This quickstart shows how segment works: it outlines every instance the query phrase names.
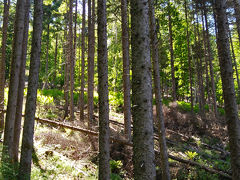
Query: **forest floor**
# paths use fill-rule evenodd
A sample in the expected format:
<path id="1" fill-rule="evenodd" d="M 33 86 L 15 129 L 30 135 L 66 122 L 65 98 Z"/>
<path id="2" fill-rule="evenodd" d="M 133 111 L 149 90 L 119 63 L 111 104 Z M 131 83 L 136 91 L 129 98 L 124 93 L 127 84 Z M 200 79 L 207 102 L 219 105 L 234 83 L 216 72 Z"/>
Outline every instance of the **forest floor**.
<path id="1" fill-rule="evenodd" d="M 206 117 L 202 118 L 196 113 L 192 114 L 182 103 L 175 102 L 163 106 L 163 111 L 165 120 L 168 151 L 169 155 L 177 158 L 169 158 L 172 179 L 230 179 L 215 173 L 210 172 L 205 168 L 226 174 L 231 174 L 228 142 L 226 124 L 223 115 L 216 119 L 212 113 L 206 113 Z M 97 165 L 98 159 L 97 154 L 98 141 L 97 136 L 80 132 L 66 127 L 62 127 L 36 121 L 35 129 L 32 179 L 41 180 L 58 179 L 71 180 L 79 179 L 90 180 L 97 179 L 98 175 L 98 170 Z M 110 163 L 111 169 L 111 179 L 116 180 L 133 178 L 132 152 L 132 147 L 127 144 L 111 140 L 111 148 L 110 152 L 111 159 Z M 73 123 L 67 119 L 63 121 L 63 110 L 61 102 L 57 102 L 49 96 L 43 96 L 38 97 L 37 116 L 44 119 L 50 119 L 58 122 L 87 130 L 87 120 L 80 122 L 77 108 L 75 115 L 76 119 Z M 111 136 L 115 139 L 124 140 L 123 133 L 123 114 L 111 108 L 110 113 L 110 124 Z M 156 165 L 158 180 L 160 176 L 160 162 L 158 153 L 156 153 Z M 157 128 L 154 126 L 155 134 L 155 150 L 159 151 L 157 136 Z M 98 119 L 96 114 L 96 122 L 92 130 L 96 132 L 98 131 L 97 123 Z M 178 159 L 184 159 L 184 163 L 178 161 Z M 156 116 L 155 107 L 154 108 L 154 117 Z"/>

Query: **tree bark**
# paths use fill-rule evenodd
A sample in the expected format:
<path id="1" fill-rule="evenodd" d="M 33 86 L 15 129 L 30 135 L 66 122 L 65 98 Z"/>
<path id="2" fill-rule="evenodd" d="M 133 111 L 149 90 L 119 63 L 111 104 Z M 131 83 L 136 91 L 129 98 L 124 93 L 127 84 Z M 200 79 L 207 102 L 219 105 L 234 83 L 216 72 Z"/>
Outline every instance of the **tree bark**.
<path id="1" fill-rule="evenodd" d="M 198 12 L 198 6 L 196 3 L 196 16 L 195 33 L 195 48 L 197 60 L 196 67 L 197 65 L 198 82 L 199 96 L 199 112 L 202 119 L 205 119 L 205 108 L 204 110 L 205 102 L 204 93 L 203 76 L 203 70 L 202 55 L 203 55 L 201 51 L 202 45 L 202 41 L 200 35 L 199 29 Z M 196 47 L 199 46 L 201 47 Z"/>
<path id="2" fill-rule="evenodd" d="M 6 117 L 4 135 L 2 158 L 2 162 L 7 162 L 9 159 L 11 163 L 12 161 L 13 163 L 13 146 L 14 128 L 16 111 L 17 101 L 18 92 L 19 78 L 20 68 L 22 55 L 23 35 L 24 29 L 25 7 L 25 0 L 18 0 L 17 3 L 16 9 L 15 24 L 14 30 L 13 49 L 12 53 L 11 70 L 10 82 L 9 86 L 8 101 Z"/>
<path id="3" fill-rule="evenodd" d="M 98 20 L 97 18 L 98 26 L 98 82 L 99 104 L 99 180 L 110 180 L 110 166 L 109 162 L 110 158 L 109 145 L 109 113 L 108 80 L 108 63 L 107 36 L 107 28 L 106 5 L 106 0 L 98 0 L 97 14 Z"/>
<path id="4" fill-rule="evenodd" d="M 65 56 L 65 60 L 64 75 L 64 98 L 65 102 L 64 107 L 64 116 L 63 120 L 64 119 L 68 116 L 69 98 L 69 54 L 67 50 L 68 49 L 67 46 L 67 42 L 65 42 L 64 47 L 63 52 Z M 67 37 L 67 31 L 66 29 L 64 32 L 64 39 L 68 38 Z M 66 24 L 66 28 L 67 30 L 67 25 Z"/>
<path id="5" fill-rule="evenodd" d="M 31 51 L 30 68 L 28 83 L 28 88 L 26 104 L 25 112 L 25 116 L 23 132 L 23 137 L 22 141 L 21 154 L 18 179 L 24 179 L 24 180 L 28 179 L 30 180 L 31 174 L 31 165 L 33 146 L 34 125 L 35 119 L 36 105 L 37 93 L 39 74 L 40 61 L 41 45 L 42 28 L 43 12 L 42 5 L 43 7 L 43 1 L 41 0 L 34 0 L 34 11 L 33 30 L 32 47 Z"/>
<path id="6" fill-rule="evenodd" d="M 123 80 L 124 100 L 124 128 L 125 136 L 129 141 L 131 138 L 131 109 L 130 90 L 131 86 L 130 81 L 130 76 L 129 49 L 129 34 L 128 15 L 128 11 L 127 13 L 128 5 L 127 0 L 121 0 L 121 7 L 122 27 L 122 50 L 123 56 Z"/>
<path id="7" fill-rule="evenodd" d="M 49 66 L 48 68 L 49 64 L 48 60 L 49 58 L 49 43 L 50 29 L 50 22 L 48 22 L 47 31 L 47 44 L 46 53 L 46 57 L 45 72 L 45 79 L 46 77 L 45 81 L 43 89 L 44 87 L 44 89 L 48 89 L 48 72 Z"/>
<path id="8" fill-rule="evenodd" d="M 26 0 L 25 9 L 25 13 L 24 32 L 23 42 L 22 53 L 22 57 L 20 71 L 19 82 L 18 93 L 17 102 L 16 113 L 14 129 L 13 151 L 13 157 L 15 162 L 17 163 L 18 161 L 19 144 L 21 128 L 22 116 L 23 99 L 24 95 L 25 79 L 25 71 L 26 63 L 27 51 L 28 39 L 29 21 L 29 17 L 30 1 L 28 0 Z"/>
<path id="9" fill-rule="evenodd" d="M 69 0 L 69 35 L 68 33 L 69 39 L 69 52 L 70 75 L 70 120 L 73 121 L 74 119 L 74 93 L 73 95 L 74 87 L 74 59 L 73 42 L 73 27 L 72 29 L 73 23 L 73 0 Z"/>
<path id="10" fill-rule="evenodd" d="M 211 43 L 210 40 L 209 28 L 207 14 L 206 8 L 204 3 L 204 14 L 206 27 L 206 31 L 207 47 L 208 55 L 210 71 L 211 83 L 212 94 L 213 102 L 213 106 L 214 112 L 216 119 L 218 116 L 217 106 L 216 97 L 216 87 L 214 77 L 213 65 L 212 60 L 214 59 L 212 53 Z"/>
<path id="11" fill-rule="evenodd" d="M 54 88 L 58 87 L 57 86 L 57 84 L 56 79 L 58 70 L 57 65 L 58 51 L 58 34 L 56 34 L 55 50 L 54 61 L 54 69 L 55 67 L 54 72 L 54 80 L 53 85 L 54 83 Z"/>
<path id="12" fill-rule="evenodd" d="M 187 3 L 187 1 L 185 0 L 184 2 L 185 14 L 185 18 L 187 26 L 186 34 L 187 38 L 187 42 L 188 56 L 188 67 L 189 65 L 188 69 L 189 73 L 190 91 L 190 95 L 191 107 L 191 111 L 193 114 L 193 83 L 192 76 L 193 78 L 192 69 L 191 57 L 190 46 L 189 30 L 188 16 Z"/>
<path id="13" fill-rule="evenodd" d="M 88 17 L 88 22 L 91 27 L 89 29 L 90 37 L 89 35 L 88 44 L 88 83 L 88 127 L 90 128 L 93 122 L 94 116 L 94 64 L 95 46 L 95 0 L 92 0 L 92 6 L 89 10 L 91 9 L 92 12 L 88 12 L 91 13 L 91 17 Z"/>
<path id="14" fill-rule="evenodd" d="M 78 4 L 78 0 L 75 0 L 75 10 L 74 25 L 74 33 L 73 44 L 74 58 L 73 56 L 74 60 L 74 66 L 75 68 L 76 60 L 76 51 L 77 37 L 77 12 Z"/>
<path id="15" fill-rule="evenodd" d="M 153 5 L 153 0 L 148 0 L 149 6 L 150 26 L 150 31 L 151 43 L 153 71 L 154 77 L 153 76 L 154 82 L 154 87 L 156 102 L 157 123 L 158 129 L 159 139 L 160 153 L 161 165 L 162 179 L 165 180 L 169 180 L 171 179 L 170 175 L 170 171 L 169 167 L 166 140 L 165 130 L 164 119 L 162 108 L 161 87 L 160 88 L 159 60 L 158 53 L 159 55 L 158 48 L 158 44 L 156 28 L 155 14 L 154 3 Z"/>
<path id="16" fill-rule="evenodd" d="M 232 174 L 232 178 L 235 180 L 239 179 L 240 175 L 240 123 L 238 115 L 238 111 L 234 86 L 233 73 L 232 62 L 230 53 L 230 49 L 228 37 L 227 17 L 226 14 L 226 0 L 216 0 L 214 5 L 216 14 L 216 19 L 218 32 L 217 39 L 218 52 L 220 67 L 222 82 L 223 93 L 225 109 L 227 123 L 229 139 L 230 152 L 231 162 Z"/>
<path id="17" fill-rule="evenodd" d="M 82 19 L 82 52 L 81 69 L 81 81 L 80 98 L 80 120 L 83 121 L 84 121 L 84 94 L 85 78 L 85 4 L 86 4 L 85 0 L 83 0 L 83 4 Z M 88 13 L 90 13 L 89 15 L 91 18 L 91 0 L 89 0 L 88 3 L 89 4 L 90 2 L 90 6 L 88 6 Z M 91 27 L 92 26 L 88 23 L 88 32 L 90 32 L 89 30 Z"/>
<path id="18" fill-rule="evenodd" d="M 176 101 L 177 100 L 176 93 L 176 82 L 175 75 L 174 60 L 174 56 L 173 43 L 173 39 L 172 35 L 173 37 L 172 28 L 172 20 L 170 8 L 171 8 L 170 3 L 169 1 L 168 3 L 168 19 L 169 33 L 169 37 L 170 53 L 171 69 L 172 85 L 172 95 L 173 101 Z"/>
<path id="19" fill-rule="evenodd" d="M 240 1 L 238 0 L 233 0 L 234 4 L 234 12 L 235 10 L 234 14 L 236 19 L 237 33 L 238 31 L 239 42 L 240 44 Z"/>
<path id="20" fill-rule="evenodd" d="M 154 154 L 153 127 L 153 120 L 152 97 L 152 80 L 151 71 L 150 48 L 149 30 L 148 1 L 146 0 L 133 0 L 130 2 L 131 6 L 131 30 L 132 56 L 132 91 L 133 97 L 132 101 L 133 127 L 133 155 L 134 175 L 134 179 L 139 179 L 144 180 L 151 179 L 155 179 L 156 175 L 154 159 L 155 159 Z"/>
<path id="21" fill-rule="evenodd" d="M 234 49 L 232 38 L 232 37 L 231 33 L 230 28 L 228 28 L 228 31 L 230 43 L 232 53 L 232 57 L 236 73 L 238 87 L 237 90 L 237 94 L 239 98 L 240 96 L 240 83 L 238 71 L 238 67 L 237 65 L 236 58 L 235 54 Z M 229 25 L 227 26 L 229 27 Z"/>
<path id="22" fill-rule="evenodd" d="M 1 49 L 0 74 L 0 108 L 3 109 L 4 109 L 4 97 L 5 79 L 5 69 L 6 51 L 7 33 L 8 24 L 9 14 L 10 0 L 4 0 L 4 11 L 3 18 L 2 35 L 2 44 Z M 2 131 L 4 127 L 4 113 L 0 112 L 0 131 Z"/>
<path id="23" fill-rule="evenodd" d="M 203 13 L 203 2 L 200 4 L 202 5 L 201 10 L 201 15 L 202 31 L 202 40 L 204 49 L 204 53 L 205 69 L 206 80 L 205 84 L 206 92 L 207 95 L 205 103 L 209 105 L 210 105 L 210 96 L 209 79 L 209 61 L 207 47 L 207 41 L 205 27 L 205 23 Z"/>

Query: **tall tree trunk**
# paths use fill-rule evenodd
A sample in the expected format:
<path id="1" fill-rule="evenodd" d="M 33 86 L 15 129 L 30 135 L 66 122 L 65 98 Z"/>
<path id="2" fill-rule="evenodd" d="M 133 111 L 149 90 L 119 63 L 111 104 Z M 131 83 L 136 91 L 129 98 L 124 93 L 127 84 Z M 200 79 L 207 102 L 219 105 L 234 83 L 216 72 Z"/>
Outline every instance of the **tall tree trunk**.
<path id="1" fill-rule="evenodd" d="M 25 9 L 25 13 L 24 32 L 23 42 L 22 53 L 22 58 L 20 70 L 19 82 L 18 93 L 17 102 L 16 113 L 14 129 L 13 151 L 13 157 L 15 162 L 19 162 L 18 161 L 19 144 L 21 128 L 22 116 L 23 99 L 24 95 L 25 79 L 25 69 L 26 65 L 27 49 L 28 39 L 29 21 L 29 17 L 30 1 L 28 0 L 26 0 Z"/>
<path id="2" fill-rule="evenodd" d="M 22 56 L 23 34 L 24 30 L 25 8 L 25 0 L 18 0 L 17 3 L 16 9 L 15 24 L 14 30 L 13 49 L 12 53 L 11 70 L 10 82 L 9 86 L 8 101 L 6 117 L 4 135 L 3 147 L 2 158 L 3 162 L 7 162 L 9 159 L 12 163 L 13 161 L 13 146 L 14 128 L 16 111 L 17 101 L 18 92 L 19 78 L 20 68 Z"/>
<path id="3" fill-rule="evenodd" d="M 238 87 L 237 90 L 238 90 L 237 93 L 238 97 L 240 97 L 240 83 L 239 79 L 238 68 L 236 60 L 235 51 L 234 53 L 234 48 L 233 44 L 232 37 L 231 33 L 230 28 L 228 28 L 228 31 L 230 43 L 232 53 L 232 57 L 236 73 Z M 227 26 L 229 27 L 229 25 Z"/>
<path id="4" fill-rule="evenodd" d="M 69 42 L 65 42 L 65 44 L 63 48 L 64 48 L 63 51 L 65 58 L 64 75 L 64 98 L 65 102 L 64 107 L 64 120 L 67 117 L 69 112 L 68 113 L 69 101 L 69 54 L 67 49 L 68 49 L 67 43 Z M 64 39 L 67 39 L 67 31 L 66 29 L 64 32 Z M 66 28 L 67 30 L 67 25 L 66 24 Z"/>
<path id="5" fill-rule="evenodd" d="M 122 50 L 123 56 L 123 80 L 124 100 L 124 126 L 125 136 L 129 141 L 131 138 L 131 109 L 130 90 L 131 87 L 130 82 L 130 74 L 129 55 L 129 34 L 128 15 L 128 5 L 127 0 L 121 0 L 121 8 L 122 28 Z"/>
<path id="6" fill-rule="evenodd" d="M 30 67 L 28 83 L 28 89 L 26 102 L 25 115 L 22 144 L 21 150 L 21 154 L 19 170 L 19 175 L 18 179 L 22 179 L 24 180 L 28 179 L 30 180 L 31 174 L 31 165 L 33 146 L 34 125 L 35 119 L 36 105 L 37 93 L 39 74 L 40 61 L 41 43 L 42 29 L 43 11 L 42 7 L 43 5 L 43 1 L 41 0 L 34 0 L 34 11 L 33 30 L 32 47 L 31 52 Z"/>
<path id="7" fill-rule="evenodd" d="M 78 53 L 78 79 L 80 85 L 81 83 L 81 51 L 82 53 L 81 46 L 81 39 L 82 37 L 81 32 L 81 28 L 79 28 L 79 37 L 78 50 L 79 48 Z M 79 110 L 80 108 L 80 94 L 79 92 L 78 105 Z"/>
<path id="8" fill-rule="evenodd" d="M 187 5 L 187 1 L 185 0 L 184 2 L 185 14 L 185 18 L 187 26 L 186 34 L 187 38 L 187 42 L 188 54 L 188 61 L 189 69 L 188 67 L 189 74 L 190 90 L 190 95 L 191 107 L 191 111 L 193 114 L 193 83 L 192 76 L 193 78 L 192 69 L 191 56 L 190 47 L 190 43 L 189 30 L 188 15 Z"/>
<path id="9" fill-rule="evenodd" d="M 203 55 L 200 49 L 196 46 L 198 43 L 198 46 L 202 47 L 202 41 L 200 35 L 199 29 L 198 14 L 198 7 L 196 7 L 196 17 L 195 34 L 195 43 L 197 58 L 197 67 L 198 79 L 199 97 L 199 111 L 202 119 L 205 119 L 205 112 L 204 108 L 205 104 L 204 92 L 203 77 L 203 70 L 202 55 Z M 198 6 L 197 3 L 196 6 Z"/>
<path id="10" fill-rule="evenodd" d="M 132 56 L 132 95 L 133 93 L 132 101 L 133 107 L 132 111 L 133 117 L 133 155 L 134 175 L 134 179 L 142 179 L 140 180 L 154 179 L 156 178 L 154 150 L 153 131 L 153 120 L 152 97 L 152 85 L 151 66 L 150 51 L 149 26 L 148 5 L 147 0 L 130 0 L 131 8 L 131 30 Z"/>
<path id="11" fill-rule="evenodd" d="M 110 166 L 109 162 L 110 158 L 109 145 L 109 99 L 108 93 L 109 95 L 108 88 L 108 61 L 107 38 L 107 28 L 106 5 L 106 0 L 98 0 L 97 12 L 98 34 L 98 82 L 99 104 L 99 180 L 110 180 Z"/>
<path id="12" fill-rule="evenodd" d="M 83 0 L 83 4 L 82 19 L 82 52 L 81 69 L 81 81 L 80 98 L 80 120 L 83 121 L 84 121 L 84 95 L 85 77 L 85 4 L 86 4 L 85 0 Z M 88 3 L 88 18 L 91 18 L 91 0 L 89 0 Z M 88 32 L 90 33 L 91 26 L 89 22 L 88 23 Z"/>
<path id="13" fill-rule="evenodd" d="M 209 81 L 209 62 L 207 47 L 207 41 L 206 37 L 205 24 L 203 13 L 203 3 L 201 3 L 202 7 L 201 8 L 201 12 L 202 34 L 202 38 L 204 50 L 204 56 L 205 64 L 206 84 L 206 94 L 207 92 L 206 104 L 210 105 L 210 96 Z"/>
<path id="14" fill-rule="evenodd" d="M 171 180 L 170 173 L 168 159 L 167 147 L 166 142 L 165 127 L 164 122 L 164 118 L 162 110 L 162 104 L 161 93 L 159 68 L 158 45 L 157 34 L 156 30 L 155 11 L 154 7 L 153 0 L 148 0 L 149 6 L 150 26 L 151 47 L 152 51 L 152 59 L 154 79 L 154 88 L 156 101 L 156 105 L 157 121 L 159 137 L 160 153 L 161 163 L 162 179 L 165 180 Z"/>
<path id="15" fill-rule="evenodd" d="M 57 86 L 57 81 L 56 83 L 57 78 L 56 80 L 58 70 L 57 65 L 58 51 L 58 34 L 56 34 L 55 50 L 54 61 L 54 88 L 58 87 Z"/>
<path id="16" fill-rule="evenodd" d="M 74 43 L 73 44 L 74 58 L 74 66 L 75 68 L 76 60 L 76 51 L 77 37 L 77 12 L 78 4 L 78 0 L 75 0 L 75 10 L 74 25 L 74 36 L 73 41 Z"/>
<path id="17" fill-rule="evenodd" d="M 227 126 L 228 126 L 229 141 L 231 162 L 232 174 L 233 180 L 238 180 L 240 176 L 240 123 L 238 115 L 238 111 L 235 92 L 234 86 L 233 73 L 232 62 L 230 53 L 230 49 L 228 37 L 227 17 L 226 14 L 226 0 L 216 0 L 214 6 L 215 6 L 217 26 L 218 32 L 217 40 L 218 52 L 220 67 L 222 82 L 223 93 L 225 109 Z"/>
<path id="18" fill-rule="evenodd" d="M 8 24 L 9 14 L 10 0 L 4 0 L 4 11 L 3 18 L 2 35 L 2 42 L 1 51 L 0 68 L 0 109 L 4 109 L 4 97 L 5 79 L 5 69 L 6 51 L 7 33 Z M 2 110 L 0 113 L 0 131 L 2 131 L 4 127 L 4 113 Z"/>
<path id="19" fill-rule="evenodd" d="M 213 105 L 214 112 L 216 119 L 218 116 L 217 106 L 216 97 L 216 87 L 214 77 L 213 65 L 212 60 L 214 59 L 212 53 L 210 38 L 209 29 L 207 14 L 206 8 L 204 3 L 204 13 L 206 28 L 206 33 L 207 45 L 208 57 L 210 70 L 211 84 L 212 93 Z"/>
<path id="20" fill-rule="evenodd" d="M 91 17 L 88 17 L 88 22 L 91 27 L 89 30 L 90 34 L 88 41 L 88 126 L 91 127 L 92 122 L 93 124 L 94 114 L 94 65 L 95 47 L 95 0 L 92 0 L 92 6 L 90 9 L 92 10 L 91 15 Z"/>
<path id="21" fill-rule="evenodd" d="M 73 22 L 73 0 L 69 0 L 69 35 L 69 50 L 68 54 L 69 52 L 70 75 L 70 120 L 73 121 L 74 119 L 74 93 L 73 95 L 74 87 L 74 61 L 73 44 L 73 28 L 72 30 Z"/>
<path id="22" fill-rule="evenodd" d="M 233 0 L 234 4 L 234 12 L 235 10 L 234 14 L 236 19 L 237 33 L 238 31 L 239 42 L 240 44 L 240 0 Z"/>
<path id="23" fill-rule="evenodd" d="M 47 89 L 48 87 L 48 76 L 49 78 L 48 73 L 49 73 L 48 70 L 49 66 L 48 68 L 49 64 L 48 60 L 49 58 L 49 43 L 50 29 L 50 23 L 48 23 L 47 30 L 47 42 L 46 57 L 45 72 L 45 77 L 46 75 L 45 79 L 46 78 L 45 80 L 44 87 L 42 88 Z"/>
<path id="24" fill-rule="evenodd" d="M 171 69 L 172 85 L 172 95 L 173 101 L 176 101 L 177 100 L 176 93 L 176 82 L 175 75 L 174 60 L 174 56 L 173 43 L 173 39 L 172 24 L 172 20 L 170 8 L 171 8 L 170 3 L 170 1 L 168 1 L 168 19 L 169 33 L 169 37 L 170 53 Z"/>

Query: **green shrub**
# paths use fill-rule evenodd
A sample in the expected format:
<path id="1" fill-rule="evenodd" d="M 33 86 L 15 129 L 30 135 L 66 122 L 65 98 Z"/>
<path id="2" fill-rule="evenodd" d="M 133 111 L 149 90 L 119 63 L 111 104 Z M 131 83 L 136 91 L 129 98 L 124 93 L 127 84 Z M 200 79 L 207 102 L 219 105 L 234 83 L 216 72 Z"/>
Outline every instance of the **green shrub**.
<path id="1" fill-rule="evenodd" d="M 218 111 L 221 116 L 225 115 L 225 111 L 224 108 L 218 108 Z"/>
<path id="2" fill-rule="evenodd" d="M 41 90 L 41 94 L 45 96 L 50 96 L 54 98 L 56 100 L 60 100 L 64 98 L 64 92 L 62 90 L 54 89 L 43 89 L 45 90 Z"/>
<path id="3" fill-rule="evenodd" d="M 162 104 L 163 104 L 167 106 L 169 106 L 169 103 L 172 102 L 168 99 L 164 99 L 166 98 L 162 99 Z"/>
<path id="4" fill-rule="evenodd" d="M 120 177 L 124 175 L 124 171 L 122 171 L 122 167 L 123 165 L 121 161 L 120 160 L 116 161 L 114 160 L 110 160 L 111 177 L 112 180 L 119 180 L 123 179 Z"/>
<path id="5" fill-rule="evenodd" d="M 184 153 L 187 155 L 188 159 L 193 160 L 198 154 L 195 152 L 188 151 Z"/>
<path id="6" fill-rule="evenodd" d="M 112 173 L 111 172 L 110 179 L 113 180 L 122 180 L 122 179 L 118 174 Z"/>
<path id="7" fill-rule="evenodd" d="M 38 90 L 37 97 L 37 102 L 41 105 L 52 105 L 54 104 L 53 100 L 54 102 L 54 98 L 50 96 L 43 95 L 41 92 L 41 91 Z"/>
<path id="8" fill-rule="evenodd" d="M 109 95 L 109 101 L 110 105 L 114 107 L 116 111 L 121 111 L 123 106 L 124 102 L 123 92 L 110 92 Z"/>

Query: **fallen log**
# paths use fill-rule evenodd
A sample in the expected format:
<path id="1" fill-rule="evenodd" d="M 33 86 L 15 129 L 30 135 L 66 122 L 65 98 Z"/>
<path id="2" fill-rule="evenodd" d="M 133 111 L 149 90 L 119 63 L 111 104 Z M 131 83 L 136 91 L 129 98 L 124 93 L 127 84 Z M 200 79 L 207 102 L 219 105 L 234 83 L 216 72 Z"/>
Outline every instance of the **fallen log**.
<path id="1" fill-rule="evenodd" d="M 210 149 L 223 153 L 225 155 L 230 155 L 230 152 L 224 150 L 218 147 L 208 145 L 208 144 L 201 142 L 201 145 L 209 149 Z M 166 132 L 168 132 L 173 133 L 182 137 L 188 140 L 190 139 L 194 139 L 193 138 L 182 134 L 178 132 L 176 132 L 172 130 L 166 128 Z M 113 120 L 109 120 L 109 122 L 116 125 L 120 125 L 120 126 L 124 127 L 124 124 Z M 196 143 L 187 142 L 190 144 L 194 146 L 198 146 L 197 145 Z M 158 138 L 158 135 L 155 135 L 156 138 Z M 167 138 L 166 137 L 167 141 L 171 141 Z M 96 115 L 94 116 L 97 118 L 99 118 Z"/>
<path id="2" fill-rule="evenodd" d="M 48 124 L 57 126 L 65 128 L 72 129 L 72 130 L 82 132 L 82 133 L 94 136 L 98 136 L 99 134 L 100 133 L 91 130 L 85 129 L 78 127 L 70 125 L 69 125 L 62 123 L 46 119 L 36 118 L 34 119 L 38 121 L 39 122 L 46 123 Z M 110 139 L 110 140 L 120 143 L 127 145 L 131 145 L 131 143 L 124 139 L 118 139 L 111 136 Z"/>
<path id="3" fill-rule="evenodd" d="M 222 176 L 223 177 L 231 179 L 233 178 L 228 174 L 218 170 L 216 170 L 212 168 L 210 168 L 206 166 L 200 164 L 194 161 L 192 161 L 184 159 L 174 156 L 170 154 L 169 153 L 169 158 L 170 158 L 179 162 L 193 166 L 198 166 L 198 167 L 207 171 L 214 174 L 218 174 Z M 157 153 L 159 153 L 158 151 Z"/>
<path id="4" fill-rule="evenodd" d="M 93 131 L 81 128 L 75 126 L 69 125 L 54 121 L 46 119 L 36 118 L 37 121 L 50 124 L 53 125 L 60 126 L 58 127 L 68 128 L 76 131 L 80 131 L 81 132 L 89 135 L 98 136 L 98 132 Z M 180 146 L 180 145 L 176 143 L 171 141 L 172 140 L 167 139 L 167 143 L 170 144 L 181 147 L 188 150 L 195 151 L 199 154 L 201 153 L 197 150 L 195 150 L 190 147 Z M 125 144 L 126 146 L 126 144 L 130 145 L 131 147 L 131 143 L 129 144 L 129 141 L 125 140 L 127 139 L 122 140 L 112 137 L 110 137 L 110 140 L 120 143 Z M 158 140 L 158 137 L 156 136 L 153 137 L 155 138 L 153 139 Z M 208 156 L 208 158 L 213 158 L 209 156 Z"/>
<path id="5" fill-rule="evenodd" d="M 211 168 L 208 167 L 200 164 L 196 162 L 190 160 L 186 160 L 172 155 L 170 154 L 168 154 L 168 157 L 171 159 L 175 160 L 179 162 L 193 166 L 197 166 L 202 169 L 203 169 L 208 172 L 220 175 L 223 177 L 227 178 L 232 179 L 230 175 L 221 171 Z M 42 119 L 37 117 L 34 119 L 40 122 L 45 123 L 52 125 L 60 126 L 60 127 L 72 129 L 72 130 L 77 131 L 90 135 L 94 136 L 98 136 L 99 133 L 94 131 L 89 130 L 77 127 L 70 125 L 65 124 L 58 122 L 46 119 Z M 126 140 L 114 138 L 115 137 L 110 136 L 110 140 L 132 147 L 133 146 L 132 142 L 130 142 Z M 155 153 L 159 155 L 160 152 L 155 150 Z M 7 112 L 4 110 L 0 110 L 0 111 Z M 23 114 L 22 116 L 24 116 Z"/>
<path id="6" fill-rule="evenodd" d="M 186 160 L 169 154 L 169 158 L 170 158 L 179 162 L 193 166 L 198 166 L 198 167 L 207 171 L 211 173 L 218 174 L 224 177 L 231 179 L 231 176 L 228 174 L 218 170 L 211 168 L 208 167 L 200 164 L 196 162 L 190 160 Z M 50 124 L 52 125 L 56 125 L 62 127 L 67 128 L 84 133 L 95 136 L 98 136 L 98 132 L 93 131 L 77 127 L 71 126 L 72 125 L 67 125 L 62 123 L 56 122 L 49 120 L 44 119 L 36 118 L 37 121 Z M 133 146 L 132 142 L 130 142 L 126 140 L 117 139 L 111 136 L 110 139 L 111 140 L 115 142 L 121 143 L 122 144 L 127 145 L 132 147 Z M 156 154 L 159 154 L 159 151 L 155 151 Z"/>
<path id="7" fill-rule="evenodd" d="M 230 152 L 226 151 L 225 150 L 218 147 L 208 145 L 208 144 L 201 142 L 201 145 L 209 149 L 210 149 L 223 153 L 226 157 L 226 155 L 230 155 Z M 174 131 L 169 129 L 165 128 L 166 132 L 167 132 L 173 133 L 184 138 L 188 140 L 191 140 L 189 139 L 193 140 L 193 138 L 185 135 L 181 133 L 177 132 Z M 110 123 L 113 124 L 118 125 L 124 127 L 124 124 L 113 120 L 109 120 Z M 195 143 L 187 142 L 191 145 L 196 146 L 198 145 Z M 98 116 L 94 115 L 95 118 L 98 118 Z M 61 109 L 60 107 L 57 108 Z M 133 128 L 132 125 L 131 128 Z M 156 135 L 157 137 L 159 136 L 157 135 Z M 85 116 L 87 115 L 86 113 Z M 77 112 L 79 112 L 78 110 Z"/>
<path id="8" fill-rule="evenodd" d="M 202 144 L 203 146 L 208 148 L 209 149 L 210 149 L 221 152 L 222 153 L 225 155 L 230 155 L 230 152 L 226 151 L 225 150 L 218 147 L 208 145 L 208 144 L 201 142 L 201 146 Z M 191 137 L 190 137 L 178 132 L 176 132 L 172 130 L 165 128 L 166 132 L 168 132 L 173 133 L 182 137 L 188 140 L 190 139 L 194 139 Z M 124 124 L 113 120 L 109 120 L 109 122 L 113 124 L 123 126 L 124 128 Z M 189 142 L 188 143 L 194 146 L 195 146 L 198 144 Z M 59 107 L 57 107 L 61 110 L 63 110 L 63 108 Z M 98 118 L 98 116 L 94 115 L 95 118 Z M 75 112 L 79 112 L 81 111 L 77 111 Z M 86 113 L 85 116 L 87 115 Z M 132 126 L 131 127 L 132 129 Z"/>

